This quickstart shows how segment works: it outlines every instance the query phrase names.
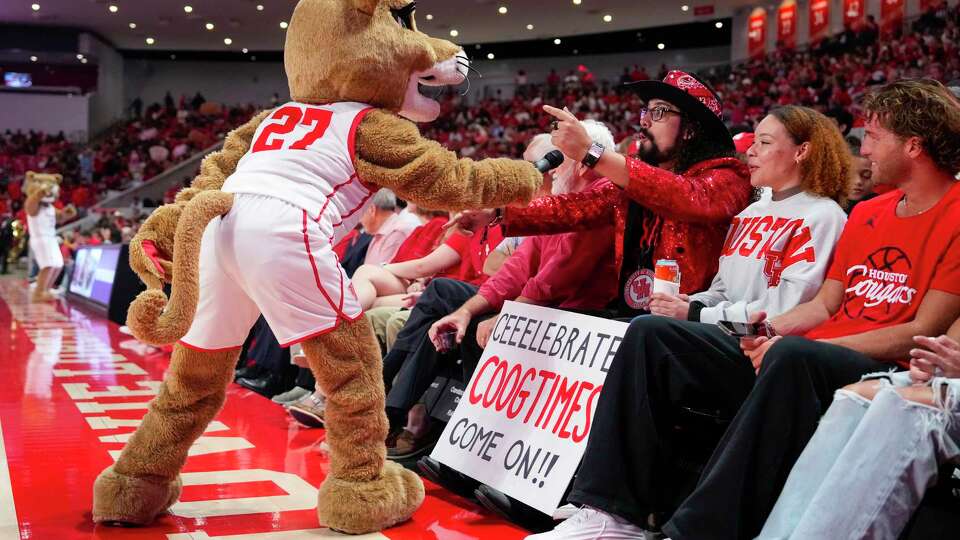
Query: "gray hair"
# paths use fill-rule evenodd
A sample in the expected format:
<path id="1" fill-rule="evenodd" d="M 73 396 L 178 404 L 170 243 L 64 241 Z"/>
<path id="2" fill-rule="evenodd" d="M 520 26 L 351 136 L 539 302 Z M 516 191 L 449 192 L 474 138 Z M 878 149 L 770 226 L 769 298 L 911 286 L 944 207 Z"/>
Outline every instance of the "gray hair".
<path id="1" fill-rule="evenodd" d="M 615 149 L 615 143 L 613 135 L 609 128 L 602 122 L 591 119 L 587 119 L 580 122 L 593 142 L 598 143 L 609 149 Z"/>
<path id="2" fill-rule="evenodd" d="M 373 196 L 372 201 L 373 206 L 380 210 L 388 211 L 392 211 L 396 210 L 397 204 L 397 200 L 395 194 L 390 189 L 382 188 Z"/>

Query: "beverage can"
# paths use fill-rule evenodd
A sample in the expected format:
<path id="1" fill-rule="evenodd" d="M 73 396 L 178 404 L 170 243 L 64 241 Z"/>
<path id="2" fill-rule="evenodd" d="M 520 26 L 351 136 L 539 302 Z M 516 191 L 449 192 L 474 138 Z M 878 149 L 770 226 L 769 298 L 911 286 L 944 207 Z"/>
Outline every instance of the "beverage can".
<path id="1" fill-rule="evenodd" d="M 669 294 L 675 296 L 679 295 L 681 278 L 681 274 L 678 263 L 674 260 L 661 259 L 656 262 L 654 275 L 653 292 Z"/>
<path id="2" fill-rule="evenodd" d="M 680 271 L 678 263 L 674 260 L 661 259 L 656 262 L 655 269 L 655 278 L 658 279 L 674 283 L 679 284 L 681 279 Z"/>

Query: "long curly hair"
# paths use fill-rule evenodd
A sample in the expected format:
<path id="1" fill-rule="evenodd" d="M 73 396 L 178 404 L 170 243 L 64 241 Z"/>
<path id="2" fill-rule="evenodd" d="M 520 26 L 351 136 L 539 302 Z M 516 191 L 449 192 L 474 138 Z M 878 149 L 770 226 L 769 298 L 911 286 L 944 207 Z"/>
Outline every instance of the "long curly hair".
<path id="1" fill-rule="evenodd" d="M 699 162 L 711 159 L 736 156 L 732 141 L 729 137 L 724 139 L 717 134 L 710 133 L 702 127 L 698 121 L 688 116 L 682 116 L 680 133 L 685 135 L 689 134 L 689 138 L 685 139 L 681 137 L 677 154 L 677 164 L 675 168 L 677 172 L 683 172 Z"/>
<path id="2" fill-rule="evenodd" d="M 800 169 L 801 185 L 804 190 L 833 200 L 842 206 L 847 202 L 850 189 L 850 173 L 852 166 L 852 157 L 848 146 L 843 136 L 834 122 L 821 113 L 806 107 L 790 105 L 771 110 L 769 114 L 781 122 L 795 144 L 809 143 L 810 147 L 805 158 L 799 163 Z"/>

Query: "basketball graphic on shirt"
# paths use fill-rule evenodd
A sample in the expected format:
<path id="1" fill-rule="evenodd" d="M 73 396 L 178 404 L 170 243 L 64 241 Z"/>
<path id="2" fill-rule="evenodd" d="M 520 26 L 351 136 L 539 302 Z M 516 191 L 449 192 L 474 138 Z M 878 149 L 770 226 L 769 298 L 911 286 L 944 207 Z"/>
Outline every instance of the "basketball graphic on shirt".
<path id="1" fill-rule="evenodd" d="M 866 257 L 862 264 L 851 266 L 847 272 L 847 282 L 843 302 L 843 309 L 846 317 L 874 322 L 884 319 L 899 305 L 910 303 L 916 294 L 916 290 L 908 286 L 911 274 L 912 264 L 907 254 L 900 248 L 888 246 L 876 250 Z"/>

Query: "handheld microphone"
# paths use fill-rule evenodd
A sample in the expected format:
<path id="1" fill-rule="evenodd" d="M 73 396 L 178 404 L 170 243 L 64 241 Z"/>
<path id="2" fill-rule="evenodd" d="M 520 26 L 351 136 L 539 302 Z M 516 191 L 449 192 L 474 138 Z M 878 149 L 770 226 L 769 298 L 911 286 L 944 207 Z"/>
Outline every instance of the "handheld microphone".
<path id="1" fill-rule="evenodd" d="M 564 160 L 564 156 L 560 150 L 554 150 L 549 152 L 541 159 L 532 163 L 540 173 L 545 173 L 556 168 L 562 164 Z"/>

